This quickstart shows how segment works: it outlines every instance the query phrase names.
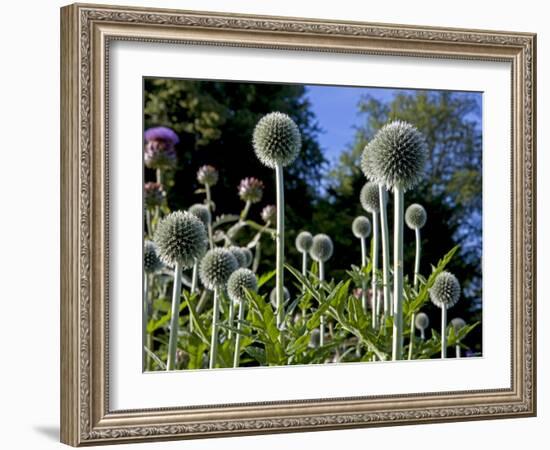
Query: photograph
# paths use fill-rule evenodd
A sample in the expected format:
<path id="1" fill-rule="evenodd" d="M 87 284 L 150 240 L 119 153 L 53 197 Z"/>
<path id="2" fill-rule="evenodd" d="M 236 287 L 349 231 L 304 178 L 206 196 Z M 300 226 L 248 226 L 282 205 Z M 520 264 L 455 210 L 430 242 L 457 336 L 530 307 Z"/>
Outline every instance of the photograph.
<path id="1" fill-rule="evenodd" d="M 400 361 L 483 357 L 482 184 L 483 92 L 382 87 L 271 83 L 246 81 L 143 77 L 143 185 L 143 221 L 143 253 L 142 342 L 143 372 L 321 364 L 385 364 Z"/>

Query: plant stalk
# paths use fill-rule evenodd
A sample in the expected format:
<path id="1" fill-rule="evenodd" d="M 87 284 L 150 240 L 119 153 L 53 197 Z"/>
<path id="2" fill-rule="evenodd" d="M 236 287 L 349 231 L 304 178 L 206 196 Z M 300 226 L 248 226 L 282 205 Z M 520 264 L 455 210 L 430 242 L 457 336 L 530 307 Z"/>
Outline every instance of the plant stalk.
<path id="1" fill-rule="evenodd" d="M 373 250 L 372 273 L 372 284 L 371 291 L 372 289 L 373 309 L 373 314 L 372 318 L 373 322 L 373 327 L 376 328 L 378 327 L 378 320 L 380 312 L 380 304 L 377 287 L 377 275 L 379 254 L 378 238 L 379 230 L 378 215 L 375 213 L 372 214 L 373 224 Z"/>
<path id="2" fill-rule="evenodd" d="M 360 238 L 361 250 L 361 270 L 363 271 L 367 264 L 366 247 L 366 238 Z M 361 294 L 361 301 L 363 310 L 366 314 L 368 309 L 367 300 L 367 285 L 363 280 L 361 288 L 362 293 Z"/>
<path id="3" fill-rule="evenodd" d="M 446 330 L 447 318 L 447 309 L 446 305 L 442 305 L 441 312 L 441 357 L 442 359 L 446 358 L 447 340 Z"/>
<path id="4" fill-rule="evenodd" d="M 176 363 L 176 354 L 178 339 L 179 315 L 181 292 L 181 284 L 182 266 L 180 262 L 176 262 L 174 270 L 174 280 L 172 302 L 171 308 L 170 331 L 168 350 L 167 370 L 174 370 Z"/>
<path id="5" fill-rule="evenodd" d="M 384 316 L 387 317 L 393 315 L 390 288 L 390 269 L 389 271 L 390 258 L 389 233 L 387 215 L 387 192 L 384 186 L 379 185 L 380 220 L 382 248 L 383 281 L 384 311 Z"/>
<path id="6" fill-rule="evenodd" d="M 196 293 L 198 285 L 198 269 L 199 263 L 197 259 L 195 259 L 195 262 L 193 267 L 192 276 L 192 280 L 190 293 L 190 297 L 194 295 Z M 190 316 L 189 325 L 189 330 L 192 334 L 193 330 L 193 322 L 191 317 Z"/>
<path id="7" fill-rule="evenodd" d="M 234 302 L 231 300 L 229 300 L 228 317 L 228 323 L 229 327 L 233 327 L 234 307 Z M 227 338 L 230 339 L 232 338 L 232 330 L 228 328 L 227 333 Z"/>
<path id="8" fill-rule="evenodd" d="M 217 358 L 218 338 L 218 331 L 219 309 L 219 295 L 218 288 L 215 288 L 214 292 L 212 325 L 211 342 L 209 368 L 213 369 L 215 366 Z"/>
<path id="9" fill-rule="evenodd" d="M 238 331 L 236 334 L 236 338 L 234 355 L 233 366 L 234 368 L 239 367 L 240 355 L 240 349 L 241 335 Z M 242 327 L 242 322 L 244 319 L 245 306 L 243 301 L 239 301 L 238 317 L 237 330 L 240 331 Z"/>
<path id="10" fill-rule="evenodd" d="M 284 247 L 284 192 L 283 169 L 282 165 L 278 164 L 276 167 L 276 206 L 277 210 L 276 239 L 276 303 L 277 309 L 276 313 L 277 319 L 277 327 L 281 328 L 284 318 Z"/>
<path id="11" fill-rule="evenodd" d="M 461 350 L 460 343 L 457 343 L 455 347 L 456 357 L 457 358 L 461 358 Z"/>
<path id="12" fill-rule="evenodd" d="M 159 168 L 157 168 L 156 171 L 156 182 L 161 185 L 162 185 L 162 170 Z"/>
<path id="13" fill-rule="evenodd" d="M 402 359 L 403 342 L 403 227 L 404 205 L 404 192 L 402 186 L 396 185 L 394 188 L 394 279 L 394 315 L 393 332 L 392 357 L 393 361 Z"/>
<path id="14" fill-rule="evenodd" d="M 420 267 L 421 244 L 420 229 L 415 227 L 416 254 L 415 252 L 414 280 L 414 288 L 416 292 L 418 288 L 418 278 Z M 414 346 L 415 334 L 415 321 L 416 313 L 414 310 L 411 315 L 410 336 L 408 359 L 411 360 Z"/>
<path id="15" fill-rule="evenodd" d="M 307 252 L 303 252 L 302 255 L 302 274 L 304 278 L 307 278 L 307 258 L 308 260 Z M 305 292 L 305 285 L 306 284 L 302 283 L 302 292 Z"/>
<path id="16" fill-rule="evenodd" d="M 147 333 L 148 313 L 148 309 L 149 298 L 148 294 L 149 276 L 147 273 L 144 273 L 144 284 L 143 301 L 142 324 L 142 345 L 144 348 L 147 344 Z M 143 369 L 146 370 L 149 364 L 150 357 L 146 354 L 148 353 L 143 348 Z"/>
<path id="17" fill-rule="evenodd" d="M 319 343 L 320 347 L 324 347 L 325 324 L 325 319 L 324 315 L 321 315 L 320 320 L 320 327 L 319 329 L 320 333 L 319 337 L 320 337 Z M 325 278 L 324 262 L 320 260 L 319 265 L 319 277 L 321 286 Z M 321 299 L 320 305 L 322 305 L 324 300 L 324 293 L 322 287 L 320 287 L 320 301 Z"/>
<path id="18" fill-rule="evenodd" d="M 212 216 L 213 214 L 213 210 L 211 196 L 210 185 L 205 183 L 206 201 L 207 205 L 206 205 L 211 214 Z M 210 222 L 207 227 L 208 237 L 210 249 L 214 249 L 213 235 L 212 226 L 211 222 Z"/>

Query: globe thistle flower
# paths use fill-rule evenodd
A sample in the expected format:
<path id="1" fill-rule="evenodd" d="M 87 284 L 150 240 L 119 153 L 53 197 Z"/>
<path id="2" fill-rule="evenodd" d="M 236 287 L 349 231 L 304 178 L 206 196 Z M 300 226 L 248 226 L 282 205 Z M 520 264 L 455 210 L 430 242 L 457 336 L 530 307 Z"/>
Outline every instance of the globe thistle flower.
<path id="1" fill-rule="evenodd" d="M 318 328 L 316 328 L 311 331 L 310 336 L 310 341 L 308 345 L 309 348 L 318 348 L 320 344 L 320 332 Z"/>
<path id="2" fill-rule="evenodd" d="M 430 298 L 433 303 L 440 308 L 449 308 L 455 305 L 459 301 L 461 289 L 460 285 L 456 277 L 451 273 L 443 270 L 436 278 L 433 285 L 429 290 Z"/>
<path id="3" fill-rule="evenodd" d="M 244 302 L 247 300 L 246 291 L 257 292 L 258 288 L 256 275 L 251 270 L 244 268 L 240 268 L 233 272 L 227 281 L 227 292 L 230 299 L 236 303 L 240 302 Z"/>
<path id="4" fill-rule="evenodd" d="M 149 240 L 145 240 L 144 245 L 143 262 L 144 272 L 148 274 L 154 273 L 160 269 L 163 265 L 158 255 L 158 249 L 155 243 Z"/>
<path id="5" fill-rule="evenodd" d="M 214 248 L 207 252 L 201 261 L 200 268 L 200 278 L 205 287 L 212 290 L 223 287 L 227 282 L 231 274 L 238 269 L 238 263 L 232 252 L 227 249 L 221 248 Z"/>
<path id="6" fill-rule="evenodd" d="M 306 253 L 310 250 L 313 243 L 313 238 L 312 234 L 306 231 L 301 231 L 297 236 L 295 241 L 295 245 L 297 249 L 300 253 Z"/>
<path id="7" fill-rule="evenodd" d="M 242 248 L 235 246 L 231 246 L 227 248 L 233 255 L 237 261 L 238 265 L 240 268 L 244 268 L 246 266 L 247 258 L 244 254 Z"/>
<path id="8" fill-rule="evenodd" d="M 206 230 L 210 226 L 212 217 L 209 208 L 203 204 L 195 204 L 189 207 L 188 211 L 199 219 L 203 224 Z"/>
<path id="9" fill-rule="evenodd" d="M 158 247 L 160 258 L 165 264 L 172 266 L 179 264 L 184 268 L 188 268 L 192 266 L 195 259 L 199 258 L 205 253 L 207 245 L 207 237 L 205 228 L 202 222 L 195 216 L 187 212 L 176 211 L 165 217 L 159 224 L 156 231 L 154 239 Z"/>
<path id="10" fill-rule="evenodd" d="M 261 213 L 261 217 L 262 219 L 266 224 L 275 222 L 276 220 L 277 210 L 275 205 L 267 205 L 262 209 Z"/>
<path id="11" fill-rule="evenodd" d="M 422 332 L 429 327 L 429 317 L 423 312 L 421 312 L 417 314 L 416 315 L 414 322 L 416 328 Z"/>
<path id="12" fill-rule="evenodd" d="M 422 205 L 416 203 L 411 205 L 406 209 L 405 216 L 405 221 L 407 225 L 410 229 L 418 229 L 423 228 L 426 223 L 427 219 L 427 215 L 426 211 Z"/>
<path id="13" fill-rule="evenodd" d="M 379 185 L 374 182 L 367 182 L 361 190 L 360 195 L 360 203 L 364 210 L 372 214 L 378 213 L 380 209 L 380 204 Z"/>
<path id="14" fill-rule="evenodd" d="M 285 167 L 294 161 L 298 155 L 301 145 L 301 138 L 300 133 L 296 124 L 288 115 L 278 112 L 273 112 L 264 116 L 257 124 L 253 133 L 253 145 L 256 155 L 261 162 L 268 167 L 275 169 L 278 165 Z"/>
<path id="15" fill-rule="evenodd" d="M 461 318 L 456 318 L 452 319 L 450 323 L 451 326 L 454 330 L 455 335 L 458 335 L 459 331 L 466 326 L 466 322 Z M 457 341 L 455 345 L 455 352 L 456 358 L 461 358 L 461 347 L 460 342 L 457 338 Z"/>
<path id="16" fill-rule="evenodd" d="M 368 218 L 364 216 L 359 216 L 354 219 L 352 226 L 352 231 L 355 237 L 361 239 L 367 238 L 371 232 L 371 224 Z"/>
<path id="17" fill-rule="evenodd" d="M 156 207 L 161 206 L 165 196 L 165 193 L 161 184 L 154 182 L 148 182 L 144 184 L 144 200 L 146 208 L 150 209 L 154 209 Z"/>
<path id="18" fill-rule="evenodd" d="M 264 186 L 263 182 L 253 177 L 249 177 L 242 179 L 238 187 L 238 192 L 239 196 L 243 201 L 248 202 L 252 204 L 260 202 L 262 198 L 263 194 Z"/>
<path id="19" fill-rule="evenodd" d="M 210 165 L 203 165 L 198 169 L 197 174 L 197 180 L 200 184 L 211 187 L 217 184 L 219 178 L 219 174 L 217 169 Z"/>
<path id="20" fill-rule="evenodd" d="M 246 268 L 250 267 L 253 261 L 253 256 L 252 252 L 249 248 L 245 247 L 241 247 L 240 249 L 244 257 L 244 263 L 243 267 Z"/>
<path id="21" fill-rule="evenodd" d="M 214 291 L 212 326 L 209 368 L 214 368 L 216 363 L 217 356 L 218 336 L 219 304 L 219 292 L 226 284 L 232 273 L 238 269 L 238 262 L 229 250 L 222 248 L 215 248 L 208 251 L 203 258 L 200 265 L 200 277 L 202 282 L 206 288 Z"/>
<path id="22" fill-rule="evenodd" d="M 310 251 L 310 255 L 315 261 L 324 263 L 330 259 L 333 253 L 333 244 L 331 239 L 328 235 L 324 234 L 317 234 L 312 241 L 312 245 Z"/>
<path id="23" fill-rule="evenodd" d="M 234 302 L 238 303 L 239 309 L 238 315 L 236 339 L 235 346 L 233 363 L 233 367 L 238 367 L 240 358 L 240 349 L 242 321 L 244 320 L 245 304 L 247 297 L 247 291 L 257 292 L 258 288 L 256 275 L 250 270 L 245 268 L 240 268 L 230 275 L 227 285 L 227 290 L 229 298 Z"/>
<path id="24" fill-rule="evenodd" d="M 271 292 L 269 297 L 271 305 L 276 309 L 277 307 L 277 289 L 273 288 Z M 290 293 L 286 287 L 287 286 L 283 287 L 284 297 L 284 303 L 287 303 L 290 299 Z"/>
<path id="25" fill-rule="evenodd" d="M 430 298 L 433 303 L 440 308 L 442 312 L 441 327 L 441 357 L 446 359 L 447 337 L 447 310 L 458 302 L 461 290 L 460 285 L 456 277 L 449 272 L 443 271 L 438 275 L 429 291 Z"/>
<path id="26" fill-rule="evenodd" d="M 391 189 L 399 186 L 405 191 L 414 187 L 421 179 L 427 156 L 427 147 L 423 135 L 412 125 L 403 121 L 395 121 L 386 125 L 379 130 L 375 137 L 366 147 L 363 153 L 361 165 L 364 172 L 368 178 Z"/>
<path id="27" fill-rule="evenodd" d="M 171 128 L 161 126 L 147 129 L 144 134 L 146 143 L 144 153 L 144 160 L 146 167 L 153 169 L 169 169 L 175 167 L 177 163 L 177 156 L 174 146 L 179 143 L 179 139 L 176 133 Z"/>

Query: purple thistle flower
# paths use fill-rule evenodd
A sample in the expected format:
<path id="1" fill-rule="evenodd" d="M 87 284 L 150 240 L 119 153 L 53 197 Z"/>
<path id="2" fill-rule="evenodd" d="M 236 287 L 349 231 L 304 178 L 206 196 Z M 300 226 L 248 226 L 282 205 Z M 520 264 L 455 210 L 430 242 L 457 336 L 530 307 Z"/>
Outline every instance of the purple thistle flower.
<path id="1" fill-rule="evenodd" d="M 264 186 L 263 182 L 253 177 L 248 177 L 241 180 L 241 181 L 238 187 L 239 196 L 243 201 L 253 203 L 258 203 L 262 198 Z"/>
<path id="2" fill-rule="evenodd" d="M 177 135 L 172 129 L 165 127 L 155 127 L 146 130 L 144 136 L 146 143 L 144 154 L 145 165 L 149 168 L 156 169 L 169 169 L 175 167 L 177 163 L 177 155 L 175 149 L 175 145 L 180 142 Z"/>
<path id="3" fill-rule="evenodd" d="M 274 222 L 276 221 L 276 215 L 277 211 L 275 205 L 266 205 L 261 212 L 261 216 L 265 223 Z"/>
<path id="4" fill-rule="evenodd" d="M 218 172 L 216 168 L 210 165 L 204 165 L 198 169 L 197 174 L 197 179 L 199 183 L 204 185 L 213 186 L 218 182 L 219 176 Z"/>
<path id="5" fill-rule="evenodd" d="M 165 196 L 165 193 L 161 184 L 154 182 L 147 182 L 144 186 L 144 198 L 145 204 L 148 209 L 156 207 L 161 205 L 163 200 Z"/>

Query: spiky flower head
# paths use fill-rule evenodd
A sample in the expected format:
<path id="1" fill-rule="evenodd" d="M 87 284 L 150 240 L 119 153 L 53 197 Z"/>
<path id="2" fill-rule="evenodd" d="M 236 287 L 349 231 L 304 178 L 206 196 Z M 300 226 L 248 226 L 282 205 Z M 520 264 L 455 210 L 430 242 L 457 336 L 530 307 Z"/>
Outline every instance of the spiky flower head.
<path id="1" fill-rule="evenodd" d="M 310 251 L 310 255 L 315 261 L 320 262 L 326 262 L 332 256 L 333 252 L 333 244 L 331 239 L 328 235 L 324 234 L 318 234 L 313 238 L 312 245 Z"/>
<path id="2" fill-rule="evenodd" d="M 253 134 L 253 146 L 258 159 L 265 165 L 271 168 L 275 168 L 279 165 L 286 166 L 293 162 L 298 155 L 301 145 L 301 138 L 299 130 L 296 124 L 288 115 L 278 112 L 273 112 L 266 115 L 260 119 L 255 128 Z"/>
<path id="3" fill-rule="evenodd" d="M 275 205 L 268 205 L 263 208 L 261 212 L 261 216 L 264 222 L 267 223 L 272 223 L 276 221 L 276 216 L 277 210 Z"/>
<path id="4" fill-rule="evenodd" d="M 425 208 L 421 205 L 416 203 L 411 205 L 406 209 L 405 216 L 405 221 L 408 227 L 412 229 L 418 229 L 422 228 L 426 224 L 427 218 L 427 214 Z"/>
<path id="5" fill-rule="evenodd" d="M 147 182 L 144 186 L 144 198 L 145 206 L 149 209 L 151 209 L 161 205 L 165 196 L 165 193 L 161 184 L 154 182 Z"/>
<path id="6" fill-rule="evenodd" d="M 246 268 L 250 267 L 253 261 L 253 256 L 252 252 L 249 248 L 245 247 L 242 247 L 240 248 L 245 260 L 244 263 L 243 267 Z"/>
<path id="7" fill-rule="evenodd" d="M 375 214 L 379 212 L 380 208 L 380 202 L 379 187 L 378 183 L 372 182 L 367 182 L 361 190 L 360 195 L 360 202 L 364 210 L 370 213 Z"/>
<path id="8" fill-rule="evenodd" d="M 313 243 L 313 238 L 312 234 L 306 231 L 301 231 L 297 236 L 295 241 L 295 245 L 297 249 L 300 253 L 306 253 L 310 250 Z"/>
<path id="9" fill-rule="evenodd" d="M 400 120 L 389 123 L 380 129 L 373 140 L 368 144 L 363 152 L 361 165 L 366 177 L 383 185 L 390 189 L 400 185 L 405 191 L 413 188 L 421 179 L 427 157 L 427 146 L 423 136 L 413 125 Z"/>
<path id="10" fill-rule="evenodd" d="M 238 262 L 232 253 L 228 250 L 224 248 L 215 248 L 208 251 L 203 258 L 201 262 L 199 271 L 201 280 L 204 286 L 211 290 L 224 287 L 232 273 L 238 269 Z"/>
<path id="11" fill-rule="evenodd" d="M 143 265 L 145 273 L 153 273 L 160 269 L 163 265 L 159 258 L 158 253 L 158 249 L 154 242 L 145 239 L 144 246 L 143 261 Z"/>
<path id="12" fill-rule="evenodd" d="M 257 292 L 258 288 L 256 275 L 251 270 L 244 268 L 240 268 L 232 273 L 227 282 L 227 292 L 230 299 L 235 302 L 244 302 L 247 298 L 246 291 Z"/>
<path id="13" fill-rule="evenodd" d="M 173 168 L 177 163 L 177 157 L 174 146 L 179 143 L 179 139 L 176 133 L 171 128 L 161 126 L 151 128 L 145 131 L 144 136 L 146 143 L 144 153 L 144 159 L 146 167 L 154 169 L 160 169 Z"/>
<path id="14" fill-rule="evenodd" d="M 276 295 L 277 289 L 273 288 L 269 295 L 271 305 L 275 308 L 277 307 L 277 293 Z M 284 299 L 283 303 L 287 303 L 290 299 L 290 293 L 286 287 L 283 287 Z"/>
<path id="15" fill-rule="evenodd" d="M 246 257 L 241 247 L 235 246 L 231 246 L 227 248 L 233 255 L 237 261 L 239 267 L 245 267 L 246 259 Z"/>
<path id="16" fill-rule="evenodd" d="M 171 213 L 160 221 L 157 227 L 154 238 L 159 250 L 160 259 L 166 264 L 172 266 L 179 262 L 183 267 L 188 268 L 193 266 L 195 259 L 201 258 L 205 253 L 207 246 L 207 235 L 206 230 L 202 222 L 195 216 L 188 212 L 177 211 Z"/>
<path id="17" fill-rule="evenodd" d="M 355 237 L 360 238 L 365 238 L 369 236 L 371 232 L 371 224 L 368 218 L 364 216 L 359 216 L 354 219 L 352 226 L 352 231 Z"/>
<path id="18" fill-rule="evenodd" d="M 320 344 L 320 332 L 319 328 L 315 328 L 311 331 L 310 336 L 310 341 L 308 345 L 308 347 L 313 348 L 318 348 Z"/>
<path id="19" fill-rule="evenodd" d="M 423 312 L 421 312 L 416 315 L 415 320 L 415 327 L 419 330 L 425 330 L 429 325 L 429 317 Z"/>
<path id="20" fill-rule="evenodd" d="M 252 177 L 248 177 L 243 179 L 242 179 L 238 187 L 239 196 L 243 201 L 253 203 L 257 203 L 262 200 L 264 185 L 262 181 L 256 178 Z"/>
<path id="21" fill-rule="evenodd" d="M 459 282 L 455 276 L 451 273 L 443 270 L 436 278 L 433 285 L 429 290 L 430 298 L 433 303 L 440 308 L 444 307 L 449 308 L 455 305 L 459 299 L 461 290 Z"/>
<path id="22" fill-rule="evenodd" d="M 466 324 L 465 320 L 459 317 L 458 317 L 451 320 L 450 324 L 453 328 L 456 334 L 463 328 L 467 325 Z"/>
<path id="23" fill-rule="evenodd" d="M 218 170 L 214 167 L 210 165 L 203 165 L 198 169 L 197 174 L 197 179 L 199 183 L 203 185 L 213 186 L 218 183 L 219 175 Z"/>
<path id="24" fill-rule="evenodd" d="M 189 207 L 188 211 L 199 219 L 203 224 L 207 229 L 211 222 L 212 217 L 209 209 L 206 205 L 202 204 L 195 204 Z"/>

